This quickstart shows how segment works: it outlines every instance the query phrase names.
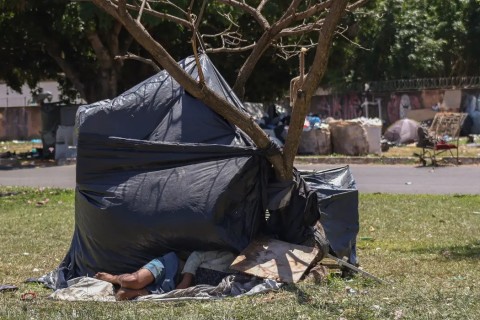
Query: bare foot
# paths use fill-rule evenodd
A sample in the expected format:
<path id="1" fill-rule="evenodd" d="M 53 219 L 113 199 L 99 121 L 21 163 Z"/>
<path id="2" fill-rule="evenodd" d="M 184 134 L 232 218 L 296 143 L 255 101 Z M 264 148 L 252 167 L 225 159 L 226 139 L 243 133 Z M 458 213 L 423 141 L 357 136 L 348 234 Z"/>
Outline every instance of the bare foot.
<path id="1" fill-rule="evenodd" d="M 101 280 L 109 282 L 113 284 L 120 285 L 119 281 L 118 276 L 114 275 L 104 272 L 99 272 L 95 274 L 95 278 Z"/>
<path id="2" fill-rule="evenodd" d="M 135 298 L 139 296 L 147 295 L 150 293 L 145 289 L 133 289 L 121 288 L 116 292 L 115 296 L 116 300 L 120 301 L 125 300 L 129 300 Z"/>
<path id="3" fill-rule="evenodd" d="M 183 289 L 187 288 L 191 286 L 193 281 L 193 274 L 188 273 L 184 273 L 182 279 L 178 284 L 176 287 L 176 289 Z"/>

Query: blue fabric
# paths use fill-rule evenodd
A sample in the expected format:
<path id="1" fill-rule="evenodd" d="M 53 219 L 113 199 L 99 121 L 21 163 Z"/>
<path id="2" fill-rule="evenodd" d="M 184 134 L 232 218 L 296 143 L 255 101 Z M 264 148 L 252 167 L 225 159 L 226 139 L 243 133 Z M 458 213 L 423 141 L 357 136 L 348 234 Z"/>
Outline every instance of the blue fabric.
<path id="1" fill-rule="evenodd" d="M 150 293 L 155 294 L 159 294 L 168 292 L 174 290 L 176 286 L 175 279 L 178 271 L 179 263 L 178 258 L 174 252 L 170 252 L 161 257 L 154 259 L 148 263 L 144 266 L 142 268 L 149 270 L 155 278 L 154 282 L 147 286 L 146 288 Z"/>

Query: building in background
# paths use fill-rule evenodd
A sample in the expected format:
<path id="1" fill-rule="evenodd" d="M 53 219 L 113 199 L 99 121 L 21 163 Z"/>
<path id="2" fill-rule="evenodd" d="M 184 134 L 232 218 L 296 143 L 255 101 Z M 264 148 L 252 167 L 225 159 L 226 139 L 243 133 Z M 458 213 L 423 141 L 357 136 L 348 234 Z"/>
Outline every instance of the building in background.
<path id="1" fill-rule="evenodd" d="M 23 86 L 21 93 L 15 91 L 4 83 L 0 83 L 0 140 L 25 140 L 35 138 L 40 138 L 42 129 L 41 112 L 40 107 L 34 99 L 32 90 L 26 85 Z M 44 92 L 50 92 L 52 101 L 60 101 L 61 95 L 57 81 L 43 81 L 38 84 L 38 88 L 42 88 Z"/>

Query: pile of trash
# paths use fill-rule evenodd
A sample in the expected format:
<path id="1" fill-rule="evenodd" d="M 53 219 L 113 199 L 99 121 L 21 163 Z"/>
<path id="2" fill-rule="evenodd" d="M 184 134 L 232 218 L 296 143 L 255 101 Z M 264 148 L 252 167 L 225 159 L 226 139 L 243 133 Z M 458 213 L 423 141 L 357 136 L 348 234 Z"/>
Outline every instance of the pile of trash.
<path id="1" fill-rule="evenodd" d="M 305 155 L 328 155 L 333 153 L 351 156 L 360 156 L 370 154 L 380 154 L 382 151 L 382 121 L 377 118 L 360 118 L 349 120 L 335 120 L 331 118 L 322 119 L 317 115 L 313 114 L 309 114 L 305 119 L 300 143 L 298 149 L 298 154 Z M 260 123 L 261 127 L 281 146 L 284 142 L 288 132 L 288 128 L 290 117 L 284 114 L 271 121 L 266 116 Z"/>
<path id="2" fill-rule="evenodd" d="M 13 144 L 22 146 L 18 148 L 6 145 L 1 148 L 3 149 L 0 153 L 0 168 L 7 169 L 18 167 L 32 166 L 48 161 L 48 159 L 44 155 L 43 148 L 34 146 L 42 141 L 38 139 L 34 139 L 30 141 L 23 141 L 13 140 L 12 143 Z M 2 141 L 2 145 L 6 144 Z"/>

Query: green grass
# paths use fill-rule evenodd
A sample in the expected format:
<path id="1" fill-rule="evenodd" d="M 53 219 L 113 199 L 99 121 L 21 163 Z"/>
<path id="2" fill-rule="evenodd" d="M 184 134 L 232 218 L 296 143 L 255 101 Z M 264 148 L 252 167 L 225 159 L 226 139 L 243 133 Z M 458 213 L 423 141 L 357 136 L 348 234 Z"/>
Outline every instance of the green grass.
<path id="1" fill-rule="evenodd" d="M 0 141 L 0 153 L 9 151 L 11 152 L 20 153 L 31 152 L 33 148 L 34 149 L 43 147 L 41 143 L 33 143 L 29 141 L 18 141 L 14 140 L 16 141 Z"/>
<path id="2" fill-rule="evenodd" d="M 361 229 L 358 240 L 358 255 L 364 269 L 386 280 L 387 284 L 382 285 L 360 277 L 348 281 L 332 276 L 322 285 L 305 282 L 284 287 L 280 292 L 208 302 L 140 303 L 130 302 L 110 303 L 63 302 L 48 300 L 51 291 L 39 285 L 22 283 L 26 278 L 39 276 L 55 268 L 63 258 L 70 244 L 74 223 L 74 192 L 55 189 L 0 188 L 0 284 L 16 284 L 19 291 L 0 293 L 0 319 L 177 319 L 382 319 L 480 319 L 480 196 L 449 196 L 369 194 L 360 196 Z M 35 291 L 38 297 L 30 301 L 21 301 L 20 296 L 27 291 Z"/>
<path id="3" fill-rule="evenodd" d="M 390 147 L 388 151 L 382 153 L 381 156 L 384 157 L 412 157 L 414 153 L 421 153 L 422 148 L 417 148 L 414 143 L 409 145 L 397 146 Z M 459 157 L 480 157 L 480 148 L 476 147 L 470 147 L 466 145 L 466 138 L 461 138 L 459 146 Z M 450 153 L 446 152 L 441 156 L 447 157 L 451 157 Z"/>

